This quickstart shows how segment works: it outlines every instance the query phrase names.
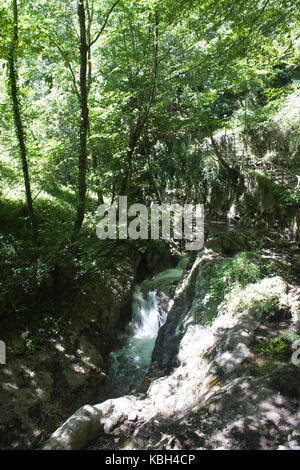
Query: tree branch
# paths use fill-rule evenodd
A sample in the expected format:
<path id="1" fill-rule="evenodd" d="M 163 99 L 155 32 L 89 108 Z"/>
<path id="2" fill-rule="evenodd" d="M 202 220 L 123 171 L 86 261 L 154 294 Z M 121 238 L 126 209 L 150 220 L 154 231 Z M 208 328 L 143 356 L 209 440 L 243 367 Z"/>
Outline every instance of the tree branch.
<path id="1" fill-rule="evenodd" d="M 121 195 L 126 194 L 129 178 L 130 180 L 132 169 L 132 161 L 134 152 L 145 125 L 154 100 L 156 84 L 158 65 L 158 55 L 159 33 L 159 23 L 157 11 L 155 11 L 154 20 L 154 32 L 153 55 L 153 59 L 151 75 L 150 81 L 148 102 L 144 110 L 138 118 L 134 130 L 131 134 L 129 138 L 129 149 L 127 155 L 127 170 L 122 184 Z"/>
<path id="2" fill-rule="evenodd" d="M 52 43 L 58 50 L 60 53 L 62 57 L 66 62 L 69 70 L 71 74 L 75 92 L 78 99 L 79 101 L 80 99 L 80 95 L 78 89 L 77 83 L 74 71 L 70 62 L 68 59 L 67 53 L 63 50 L 56 40 L 48 33 L 43 29 L 41 27 L 37 26 L 40 31 L 45 34 Z"/>
<path id="3" fill-rule="evenodd" d="M 103 32 L 106 26 L 110 16 L 115 7 L 117 6 L 120 0 L 116 0 L 115 2 L 109 10 L 106 16 L 103 24 L 100 30 L 94 39 L 88 45 L 88 46 L 90 49 L 92 45 L 96 43 L 100 36 Z"/>

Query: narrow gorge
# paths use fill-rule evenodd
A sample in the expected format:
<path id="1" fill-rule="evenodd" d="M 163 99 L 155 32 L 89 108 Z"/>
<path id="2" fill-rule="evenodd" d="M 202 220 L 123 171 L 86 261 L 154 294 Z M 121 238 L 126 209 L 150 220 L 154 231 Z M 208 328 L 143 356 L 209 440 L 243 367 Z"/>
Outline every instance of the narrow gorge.
<path id="1" fill-rule="evenodd" d="M 43 450 L 84 450 L 89 457 L 96 452 L 101 465 L 105 455 L 156 455 L 162 451 L 195 456 L 194 465 L 201 465 L 199 450 L 300 450 L 300 35 L 299 0 L 25 0 L 2 0 L 0 10 L 0 450 L 17 455 L 51 455 Z"/>
<path id="2" fill-rule="evenodd" d="M 154 343 L 153 338 L 162 316 L 158 309 L 159 298 L 150 289 L 150 301 L 146 310 L 144 300 L 138 307 L 140 317 L 138 321 L 136 306 L 143 299 L 137 295 L 133 302 L 134 312 L 133 334 L 121 349 L 111 354 L 119 366 L 112 368 L 119 386 L 125 382 L 124 393 L 101 403 L 82 407 L 57 430 L 46 444 L 45 449 L 102 449 L 256 449 L 299 448 L 299 391 L 300 369 L 290 360 L 294 352 L 292 345 L 299 340 L 299 318 L 300 296 L 299 285 L 291 280 L 295 274 L 293 260 L 299 253 L 292 249 L 293 244 L 283 240 L 274 232 L 247 230 L 213 233 L 205 248 L 194 256 L 182 260 L 180 264 L 186 266 L 174 292 L 170 297 L 170 284 L 161 286 L 162 303 L 167 306 L 167 318 L 159 330 L 149 371 L 142 361 L 145 341 L 139 350 L 139 335 L 152 341 L 147 353 L 149 358 Z M 225 235 L 236 248 L 231 255 L 208 247 L 218 245 Z M 285 263 L 278 261 L 284 252 L 286 259 Z M 158 276 L 163 280 L 167 271 Z M 139 374 L 132 372 L 136 366 Z M 141 384 L 141 376 L 147 372 Z"/>

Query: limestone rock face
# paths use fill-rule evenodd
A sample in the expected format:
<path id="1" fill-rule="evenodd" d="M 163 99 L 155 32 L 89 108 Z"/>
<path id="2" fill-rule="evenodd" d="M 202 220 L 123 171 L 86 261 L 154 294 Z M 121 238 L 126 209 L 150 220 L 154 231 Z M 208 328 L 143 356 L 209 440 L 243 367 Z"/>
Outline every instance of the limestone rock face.
<path id="1" fill-rule="evenodd" d="M 82 448 L 89 440 L 97 435 L 99 428 L 101 417 L 101 413 L 95 408 L 89 405 L 86 405 L 81 408 L 64 423 L 62 427 L 55 432 L 44 448 L 46 450 L 50 450 L 54 449 L 59 450 L 77 450 Z"/>
<path id="2" fill-rule="evenodd" d="M 96 436 L 107 434 L 127 420 L 127 423 L 136 420 L 137 414 L 136 401 L 134 397 L 123 397 L 116 399 L 108 400 L 100 404 L 94 406 L 86 405 L 77 410 L 63 425 L 54 432 L 44 447 L 44 450 L 77 450 L 81 449 Z"/>
<path id="3" fill-rule="evenodd" d="M 284 444 L 279 446 L 277 450 L 300 450 L 300 421 L 294 431 L 290 434 L 289 433 L 288 439 Z"/>
<path id="4" fill-rule="evenodd" d="M 235 288 L 228 292 L 209 323 L 204 321 L 205 301 L 208 285 L 203 279 L 211 267 L 228 260 L 220 253 L 204 250 L 190 263 L 170 305 L 167 321 L 159 331 L 145 392 L 110 400 L 93 407 L 98 417 L 94 428 L 93 410 L 90 429 L 85 422 L 79 425 L 83 427 L 82 448 L 98 434 L 90 448 L 107 448 L 113 439 L 112 449 L 257 449 L 298 448 L 300 412 L 300 367 L 290 362 L 293 351 L 292 343 L 300 334 L 298 316 L 300 293 L 296 285 L 292 286 L 285 281 L 284 277 L 271 275 L 250 283 L 242 289 Z M 75 434 L 80 433 L 72 423 L 77 420 L 75 415 L 51 437 L 45 448 L 63 448 L 63 439 L 67 428 L 68 442 L 78 442 Z M 277 316 L 277 312 L 285 312 L 283 316 Z"/>
<path id="5" fill-rule="evenodd" d="M 94 277 L 70 301 L 66 318 L 69 324 L 69 334 L 61 334 L 56 339 L 45 344 L 42 350 L 26 356 L 23 346 L 24 340 L 20 337 L 12 337 L 6 341 L 8 347 L 7 362 L 6 366 L 1 366 L 0 383 L 0 449 L 25 449 L 39 447 L 51 434 L 54 430 L 82 405 L 95 402 L 101 393 L 101 384 L 105 375 L 103 371 L 103 360 L 115 340 L 117 325 L 131 302 L 131 297 L 134 286 L 138 260 L 136 254 L 132 257 L 122 257 L 118 266 L 114 266 L 114 274 L 107 274 L 106 279 Z M 94 415 L 91 407 L 85 407 L 72 424 L 77 435 L 74 449 L 83 445 L 78 442 L 85 442 L 85 435 L 92 436 L 94 427 Z M 60 448 L 73 448 L 63 433 L 63 443 Z M 12 351 L 14 346 L 16 352 Z"/>
<path id="6" fill-rule="evenodd" d="M 294 429 L 299 419 L 299 390 L 294 396 L 284 393 L 282 394 L 276 385 L 278 375 L 284 374 L 284 379 L 295 384 L 300 378 L 300 370 L 294 366 L 290 366 L 284 370 L 279 368 L 271 374 L 267 383 L 264 378 L 246 377 L 234 379 L 225 386 L 220 386 L 219 390 L 215 392 L 203 407 L 187 413 L 183 418 L 173 421 L 163 420 L 158 427 L 153 420 L 137 430 L 134 437 L 134 445 L 154 449 L 246 449 L 251 450 L 258 449 L 275 449 L 284 439 L 288 430 Z M 297 448 L 298 437 L 293 430 L 289 438 L 291 445 Z"/>

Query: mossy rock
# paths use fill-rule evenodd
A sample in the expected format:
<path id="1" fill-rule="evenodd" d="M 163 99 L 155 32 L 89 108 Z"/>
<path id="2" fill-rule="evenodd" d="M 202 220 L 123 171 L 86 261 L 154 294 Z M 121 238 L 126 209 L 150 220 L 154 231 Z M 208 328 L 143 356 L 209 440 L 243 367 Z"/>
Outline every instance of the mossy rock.
<path id="1" fill-rule="evenodd" d="M 279 276 L 266 278 L 256 283 L 250 284 L 245 288 L 236 293 L 236 294 L 227 305 L 228 311 L 232 311 L 235 315 L 248 313 L 246 314 L 254 315 L 257 320 L 263 322 L 275 322 L 275 323 L 289 319 L 291 315 L 291 313 L 287 298 L 288 286 L 286 282 Z"/>
<path id="2" fill-rule="evenodd" d="M 207 241 L 205 247 L 217 252 L 221 252 L 227 255 L 232 255 L 241 251 L 248 250 L 250 246 L 248 240 L 247 232 L 236 232 L 230 231 L 232 232 L 219 233 L 217 238 Z"/>

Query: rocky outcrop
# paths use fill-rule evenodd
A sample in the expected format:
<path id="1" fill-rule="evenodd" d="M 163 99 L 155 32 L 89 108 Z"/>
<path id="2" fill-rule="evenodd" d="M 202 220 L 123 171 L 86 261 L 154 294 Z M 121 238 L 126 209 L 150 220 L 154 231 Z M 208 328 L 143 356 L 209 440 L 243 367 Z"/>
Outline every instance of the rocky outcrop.
<path id="1" fill-rule="evenodd" d="M 236 221 L 247 227 L 280 227 L 285 229 L 292 237 L 299 238 L 300 229 L 299 190 L 298 177 L 295 173 L 299 151 L 298 139 L 291 139 L 283 128 L 277 124 L 268 129 L 258 128 L 242 135 L 229 133 L 215 135 L 211 142 L 205 142 L 212 155 L 217 155 L 219 162 L 219 179 L 227 182 L 210 190 L 205 201 L 206 215 L 210 218 L 219 220 Z M 289 160 L 281 157 L 287 154 L 291 156 Z M 294 147 L 293 152 L 289 147 L 290 143 Z"/>
<path id="2" fill-rule="evenodd" d="M 294 340 L 300 337 L 298 314 L 300 303 L 300 292 L 298 287 L 287 282 L 278 268 L 275 276 L 264 264 L 259 272 L 252 272 L 251 258 L 241 256 L 232 260 L 220 253 L 206 249 L 188 263 L 183 280 L 176 290 L 174 298 L 170 305 L 167 322 L 160 330 L 153 356 L 152 366 L 146 379 L 147 388 L 146 393 L 135 394 L 111 400 L 80 410 L 55 432 L 46 444 L 45 449 L 82 448 L 94 439 L 90 448 L 147 449 L 275 449 L 287 442 L 296 447 L 295 429 L 300 419 L 299 402 L 300 368 L 291 361 Z M 230 290 L 226 289 L 226 276 L 235 275 Z M 239 282 L 242 276 L 250 278 L 248 283 Z M 224 295 L 220 297 L 219 292 L 224 286 Z"/>
<path id="3" fill-rule="evenodd" d="M 57 330 L 53 332 L 52 338 L 45 340 L 40 348 L 28 351 L 29 333 L 27 329 L 18 328 L 16 321 L 10 334 L 5 340 L 7 347 L 7 365 L 1 366 L 0 387 L 0 449 L 25 449 L 37 447 L 69 416 L 78 408 L 88 402 L 92 402 L 101 396 L 101 384 L 105 375 L 104 370 L 104 358 L 115 342 L 115 334 L 122 317 L 128 318 L 139 258 L 135 251 L 133 255 L 122 255 L 111 271 L 107 271 L 102 275 L 93 275 L 81 282 L 80 288 L 67 297 L 67 291 L 64 296 L 68 299 L 63 316 L 63 325 L 54 319 Z M 38 328 L 33 334 L 39 334 Z"/>
<path id="4" fill-rule="evenodd" d="M 226 384 L 222 383 L 213 385 L 216 389 L 211 391 L 211 395 L 201 407 L 185 414 L 184 418 L 171 422 L 162 418 L 159 424 L 152 420 L 137 430 L 134 436 L 134 445 L 150 449 L 242 449 L 248 450 L 261 449 L 276 449 L 278 445 L 296 425 L 299 419 L 299 393 L 297 385 L 300 378 L 300 370 L 293 366 L 278 368 L 266 378 L 252 377 L 235 378 Z M 284 388 L 280 386 L 280 377 L 290 385 Z"/>

